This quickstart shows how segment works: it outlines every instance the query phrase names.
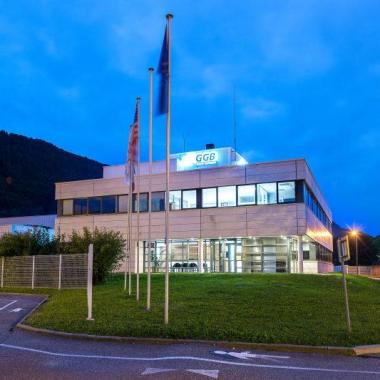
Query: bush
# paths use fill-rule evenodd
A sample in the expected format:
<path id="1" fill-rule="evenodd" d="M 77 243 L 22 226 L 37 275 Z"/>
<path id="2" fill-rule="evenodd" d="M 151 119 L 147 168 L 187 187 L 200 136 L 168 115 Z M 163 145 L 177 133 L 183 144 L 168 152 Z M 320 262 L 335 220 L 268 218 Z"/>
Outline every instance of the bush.
<path id="1" fill-rule="evenodd" d="M 104 283 L 111 273 L 120 267 L 120 262 L 124 255 L 123 251 L 125 245 L 125 241 L 119 231 L 115 231 L 99 230 L 97 227 L 93 232 L 86 228 L 83 229 L 83 234 L 73 231 L 69 239 L 61 238 L 63 246 L 63 253 L 73 254 L 74 253 L 87 253 L 89 244 L 93 243 L 94 247 L 93 278 L 95 284 Z"/>
<path id="2" fill-rule="evenodd" d="M 59 234 L 52 238 L 47 230 L 39 228 L 34 228 L 33 230 L 22 233 L 18 232 L 14 234 L 5 234 L 0 237 L 0 256 L 25 256 L 38 255 L 61 254 L 74 254 L 87 253 L 89 244 L 93 243 L 94 247 L 93 276 L 94 284 L 104 283 L 112 272 L 119 268 L 121 259 L 124 257 L 123 249 L 124 251 L 125 241 L 120 232 L 95 229 L 94 231 L 84 228 L 81 234 L 75 231 L 69 236 Z"/>

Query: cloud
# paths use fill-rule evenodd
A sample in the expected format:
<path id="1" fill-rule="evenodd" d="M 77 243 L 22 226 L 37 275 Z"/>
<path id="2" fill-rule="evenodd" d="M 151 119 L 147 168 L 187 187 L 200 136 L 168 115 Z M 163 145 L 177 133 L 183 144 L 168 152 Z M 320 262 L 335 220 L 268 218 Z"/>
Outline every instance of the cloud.
<path id="1" fill-rule="evenodd" d="M 253 98 L 244 100 L 241 108 L 241 112 L 243 116 L 247 119 L 266 119 L 271 117 L 281 112 L 283 112 L 284 108 L 285 108 L 283 104 L 273 101 L 268 100 L 263 98 Z"/>

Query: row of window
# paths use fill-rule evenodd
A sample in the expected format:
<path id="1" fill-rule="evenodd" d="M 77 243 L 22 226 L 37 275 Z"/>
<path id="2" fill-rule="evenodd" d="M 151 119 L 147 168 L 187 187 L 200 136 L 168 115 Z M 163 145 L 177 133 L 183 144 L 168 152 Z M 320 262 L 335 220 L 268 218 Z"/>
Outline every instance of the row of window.
<path id="1" fill-rule="evenodd" d="M 170 210 L 224 207 L 242 206 L 259 204 L 260 205 L 282 203 L 294 203 L 296 200 L 296 184 L 294 181 L 280 182 L 218 187 L 199 189 L 170 191 Z M 103 196 L 87 198 L 68 199 L 58 202 L 58 215 L 74 215 L 119 213 L 128 212 L 128 195 L 120 195 L 118 196 Z M 165 211 L 165 192 L 151 192 L 151 212 Z M 148 212 L 148 193 L 140 193 L 140 212 Z M 137 211 L 137 195 L 133 193 L 133 212 Z"/>
<path id="2" fill-rule="evenodd" d="M 305 183 L 303 185 L 303 196 L 304 202 L 313 212 L 317 217 L 325 226 L 327 228 L 331 231 L 331 223 L 327 216 L 318 202 L 315 197 Z"/>

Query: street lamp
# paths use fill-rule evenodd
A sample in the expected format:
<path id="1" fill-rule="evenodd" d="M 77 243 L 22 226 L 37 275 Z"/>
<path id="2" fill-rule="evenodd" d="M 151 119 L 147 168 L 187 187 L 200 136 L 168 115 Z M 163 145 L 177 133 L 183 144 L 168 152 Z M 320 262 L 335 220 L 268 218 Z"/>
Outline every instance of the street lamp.
<path id="1" fill-rule="evenodd" d="M 359 275 L 358 258 L 358 231 L 356 230 L 352 230 L 351 234 L 355 237 L 356 253 L 356 267 L 357 275 Z"/>

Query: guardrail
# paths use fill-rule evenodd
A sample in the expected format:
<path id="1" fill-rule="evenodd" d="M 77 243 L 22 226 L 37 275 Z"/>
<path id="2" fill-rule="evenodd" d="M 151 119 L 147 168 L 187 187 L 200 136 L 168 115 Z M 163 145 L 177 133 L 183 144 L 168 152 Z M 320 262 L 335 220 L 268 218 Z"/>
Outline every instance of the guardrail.
<path id="1" fill-rule="evenodd" d="M 0 287 L 29 288 L 45 288 L 68 289 L 87 288 L 88 254 L 67 254 L 65 255 L 46 255 L 26 256 L 0 257 Z"/>

